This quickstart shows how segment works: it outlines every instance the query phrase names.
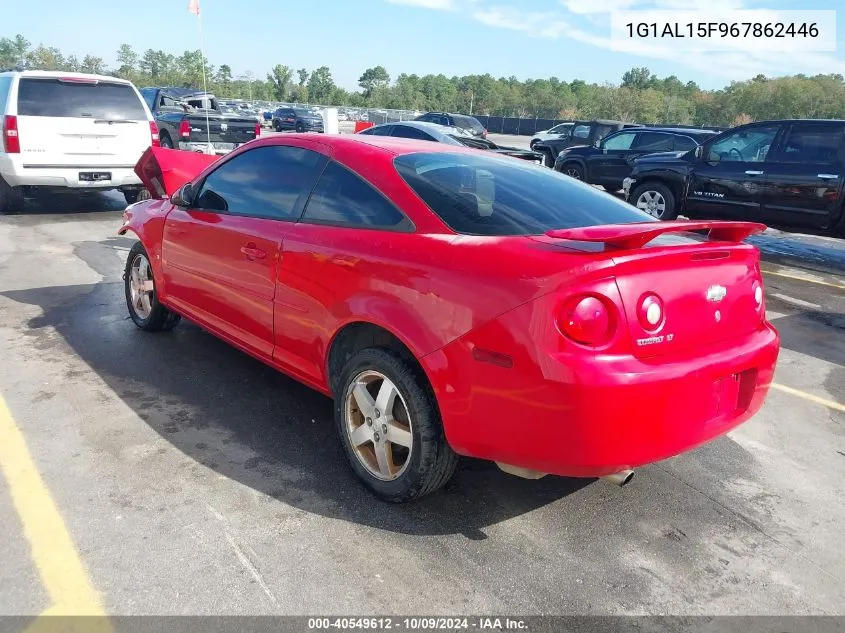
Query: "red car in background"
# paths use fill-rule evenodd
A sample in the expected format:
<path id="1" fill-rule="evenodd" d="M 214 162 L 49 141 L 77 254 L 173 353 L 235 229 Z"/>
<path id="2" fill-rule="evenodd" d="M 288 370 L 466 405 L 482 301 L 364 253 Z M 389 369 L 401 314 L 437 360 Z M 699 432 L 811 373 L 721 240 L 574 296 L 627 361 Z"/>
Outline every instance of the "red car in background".
<path id="1" fill-rule="evenodd" d="M 779 350 L 779 335 L 766 319 L 758 249 L 741 241 L 764 226 L 737 222 L 660 222 L 617 199 L 562 174 L 512 158 L 422 141 L 359 135 L 317 137 L 293 134 L 252 141 L 221 159 L 151 147 L 135 168 L 155 198 L 127 207 L 119 234 L 134 233 L 138 239 L 126 261 L 125 284 L 129 314 L 138 327 L 152 332 L 170 329 L 184 316 L 256 358 L 334 398 L 337 430 L 354 473 L 377 495 L 391 501 L 409 501 L 436 490 L 450 479 L 460 454 L 487 459 L 513 474 L 630 478 L 631 469 L 687 451 L 735 427 L 758 411 L 769 388 Z"/>

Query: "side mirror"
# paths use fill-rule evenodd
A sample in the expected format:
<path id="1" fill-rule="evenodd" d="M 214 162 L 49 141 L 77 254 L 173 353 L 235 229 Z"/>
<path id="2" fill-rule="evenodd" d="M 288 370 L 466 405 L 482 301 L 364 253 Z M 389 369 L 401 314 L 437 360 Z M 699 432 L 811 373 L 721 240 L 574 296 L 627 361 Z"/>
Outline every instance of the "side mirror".
<path id="1" fill-rule="evenodd" d="M 194 194 L 193 189 L 190 183 L 186 183 L 180 187 L 177 191 L 172 194 L 169 201 L 175 206 L 186 208 L 190 207 L 193 202 L 193 196 Z"/>

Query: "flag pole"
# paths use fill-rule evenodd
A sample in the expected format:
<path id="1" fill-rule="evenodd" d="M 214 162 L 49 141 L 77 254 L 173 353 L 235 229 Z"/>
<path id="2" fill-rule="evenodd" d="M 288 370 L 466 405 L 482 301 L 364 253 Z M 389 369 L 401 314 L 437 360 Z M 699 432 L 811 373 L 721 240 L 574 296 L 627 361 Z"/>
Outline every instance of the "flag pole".
<path id="1" fill-rule="evenodd" d="M 207 87 L 204 48 L 204 43 L 202 23 L 202 13 L 197 4 L 198 9 L 197 12 L 200 43 L 202 75 L 204 97 L 202 101 L 204 102 L 208 94 Z M 208 108 L 204 108 L 206 117 L 207 143 L 207 151 L 210 155 L 215 153 L 211 142 L 210 133 L 210 125 Z"/>

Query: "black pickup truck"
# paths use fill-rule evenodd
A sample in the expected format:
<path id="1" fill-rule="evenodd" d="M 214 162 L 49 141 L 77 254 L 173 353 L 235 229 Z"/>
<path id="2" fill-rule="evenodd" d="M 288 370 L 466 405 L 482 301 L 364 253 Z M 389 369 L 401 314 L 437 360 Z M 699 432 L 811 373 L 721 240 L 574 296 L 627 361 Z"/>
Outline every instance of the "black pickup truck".
<path id="1" fill-rule="evenodd" d="M 181 88 L 169 88 L 152 87 L 141 89 L 141 93 L 151 111 L 159 129 L 160 141 L 162 147 L 206 153 L 224 154 L 260 135 L 260 125 L 254 117 L 225 114 L 221 110 L 214 95 Z"/>
<path id="2" fill-rule="evenodd" d="M 642 125 L 611 120 L 596 119 L 592 121 L 577 121 L 557 138 L 549 139 L 537 142 L 533 146 L 534 150 L 544 155 L 544 164 L 549 167 L 553 167 L 558 154 L 565 149 L 572 146 L 581 145 L 591 146 L 613 132 L 632 127 L 643 127 Z"/>
<path id="3" fill-rule="evenodd" d="M 693 218 L 727 218 L 762 222 L 771 226 L 845 236 L 845 120 L 777 120 L 752 123 L 731 129 L 708 140 L 693 150 L 649 155 L 636 160 L 630 175 L 623 183 L 626 200 L 661 220 L 672 220 L 680 214 Z"/>

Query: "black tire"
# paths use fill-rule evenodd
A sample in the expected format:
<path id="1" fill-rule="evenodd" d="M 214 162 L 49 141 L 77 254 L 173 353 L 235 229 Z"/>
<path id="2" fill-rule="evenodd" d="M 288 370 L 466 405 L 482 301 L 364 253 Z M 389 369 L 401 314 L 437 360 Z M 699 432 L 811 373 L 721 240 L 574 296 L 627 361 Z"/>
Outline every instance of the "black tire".
<path id="1" fill-rule="evenodd" d="M 304 131 L 304 127 L 302 123 L 301 122 L 297 122 L 295 127 L 295 131 L 299 133 L 305 132 Z"/>
<path id="2" fill-rule="evenodd" d="M 282 128 L 281 123 L 279 120 L 274 120 L 273 123 L 274 130 L 277 132 L 282 132 Z"/>
<path id="3" fill-rule="evenodd" d="M 543 165 L 549 168 L 554 168 L 555 163 L 555 159 L 552 154 L 551 150 L 547 148 L 541 148 L 538 150 L 534 150 L 540 152 L 543 156 Z"/>
<path id="4" fill-rule="evenodd" d="M 138 313 L 136 308 L 133 304 L 130 284 L 132 267 L 137 257 L 142 256 L 149 262 L 149 257 L 141 242 L 137 241 L 131 248 L 127 258 L 124 274 L 125 297 L 130 317 L 140 329 L 150 332 L 158 332 L 170 330 L 180 322 L 181 316 L 169 310 L 158 301 L 153 280 L 153 290 L 150 302 L 151 308 L 148 315 L 144 316 Z"/>
<path id="5" fill-rule="evenodd" d="M 388 502 L 399 503 L 418 499 L 437 490 L 446 484 L 453 475 L 457 467 L 458 457 L 447 443 L 435 399 L 427 380 L 420 370 L 390 350 L 378 348 L 367 348 L 357 353 L 346 363 L 337 382 L 335 397 L 335 419 L 337 431 L 353 472 L 376 496 Z M 394 480 L 382 480 L 370 473 L 360 460 L 352 446 L 346 424 L 346 399 L 354 380 L 364 371 L 375 371 L 388 378 L 396 387 L 406 408 L 411 421 L 412 445 L 403 471 Z"/>
<path id="6" fill-rule="evenodd" d="M 648 213 L 657 219 L 667 221 L 676 219 L 678 214 L 675 198 L 673 192 L 666 186 L 658 182 L 646 182 L 635 188 L 630 196 L 629 201 L 632 205 Z M 664 204 L 664 208 L 662 212 L 656 209 L 653 211 L 648 210 L 639 206 L 641 197 L 650 193 L 652 199 L 662 197 Z"/>
<path id="7" fill-rule="evenodd" d="M 584 170 L 582 166 L 577 163 L 570 162 L 562 164 L 560 171 L 565 174 L 575 179 L 583 181 L 584 179 Z"/>
<path id="8" fill-rule="evenodd" d="M 174 144 L 168 133 L 164 133 L 160 135 L 160 146 L 163 148 L 174 149 Z"/>
<path id="9" fill-rule="evenodd" d="M 124 198 L 128 206 L 142 200 L 150 199 L 150 192 L 144 187 L 136 189 L 129 189 L 123 190 Z"/>
<path id="10" fill-rule="evenodd" d="M 0 212 L 8 214 L 14 214 L 19 213 L 23 210 L 24 204 L 24 199 L 23 192 L 21 187 L 11 187 L 0 176 Z"/>

